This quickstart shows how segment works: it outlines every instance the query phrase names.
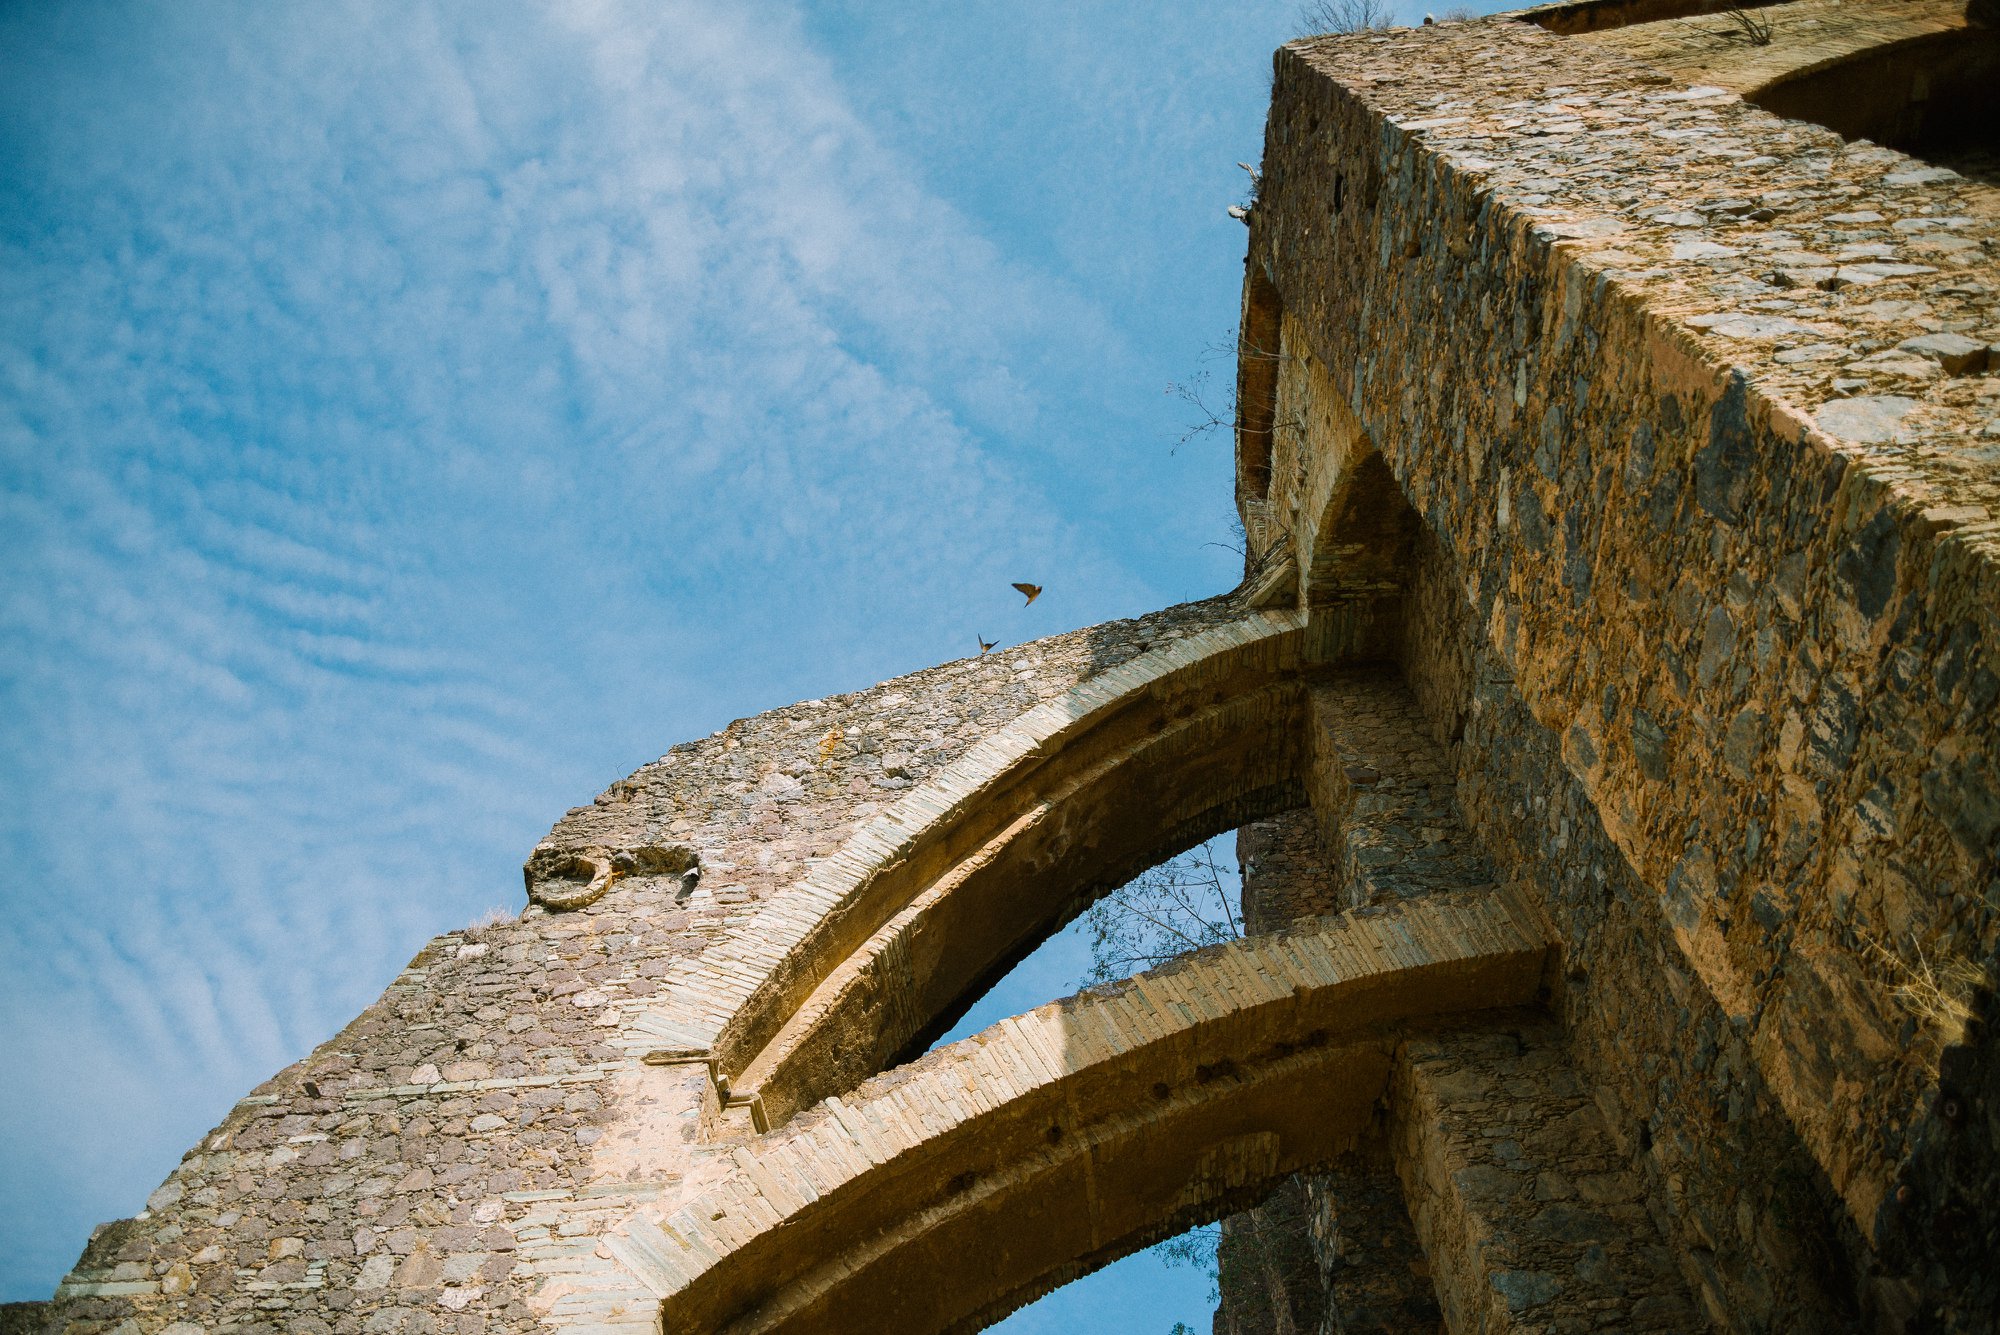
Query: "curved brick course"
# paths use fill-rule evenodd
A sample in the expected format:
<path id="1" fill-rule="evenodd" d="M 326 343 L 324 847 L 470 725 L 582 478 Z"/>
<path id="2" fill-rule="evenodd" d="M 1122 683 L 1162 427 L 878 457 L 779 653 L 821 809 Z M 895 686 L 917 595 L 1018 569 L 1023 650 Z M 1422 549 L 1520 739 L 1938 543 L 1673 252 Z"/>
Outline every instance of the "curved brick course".
<path id="1" fill-rule="evenodd" d="M 970 1317 L 993 1318 L 1072 1275 L 1078 1259 L 1105 1259 L 1179 1229 L 1284 1173 L 1342 1150 L 1366 1128 L 1387 1079 L 1394 1043 L 1381 1028 L 1392 1021 L 1533 1001 L 1546 959 L 1536 919 L 1498 895 L 1423 900 L 1342 918 L 1316 930 L 1217 947 L 1125 983 L 1039 1008 L 866 1083 L 778 1135 L 737 1151 L 730 1175 L 663 1219 L 634 1219 L 612 1236 L 609 1250 L 663 1299 L 667 1331 L 876 1330 L 885 1311 L 921 1329 L 953 1329 Z"/>

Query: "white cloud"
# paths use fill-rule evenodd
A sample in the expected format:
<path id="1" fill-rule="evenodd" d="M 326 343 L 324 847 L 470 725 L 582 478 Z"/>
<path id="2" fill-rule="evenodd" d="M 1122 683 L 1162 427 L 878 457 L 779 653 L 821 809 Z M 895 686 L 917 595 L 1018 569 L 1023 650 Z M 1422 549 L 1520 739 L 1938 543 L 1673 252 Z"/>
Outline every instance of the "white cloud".
<path id="1" fill-rule="evenodd" d="M 795 20 L 726 4 L 581 6 L 201 8 L 77 18 L 61 43 L 17 10 L 1 35 L 0 272 L 0 702 L 1 849 L 0 1064 L 9 1068 L 0 1283 L 26 1297 L 51 1282 L 51 1227 L 72 1256 L 92 1218 L 129 1210 L 234 1096 L 346 1020 L 424 936 L 519 896 L 516 864 L 548 821 L 617 773 L 733 713 L 861 684 L 970 640 L 968 588 L 997 616 L 1019 571 L 1057 569 L 1099 605 L 1143 606 L 1157 595 L 1025 479 L 1019 452 L 1075 425 L 1074 383 L 1045 368 L 1120 357 L 1118 326 L 1076 289 L 1010 259 L 875 138 Z M 107 1142 L 123 1147 L 99 1175 L 74 1172 Z"/>

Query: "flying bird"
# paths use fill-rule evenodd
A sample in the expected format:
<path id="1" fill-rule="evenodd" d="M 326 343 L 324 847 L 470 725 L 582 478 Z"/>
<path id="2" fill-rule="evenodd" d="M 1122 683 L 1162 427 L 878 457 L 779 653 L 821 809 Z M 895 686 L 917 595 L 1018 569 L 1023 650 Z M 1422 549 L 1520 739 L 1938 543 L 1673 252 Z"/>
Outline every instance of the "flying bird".
<path id="1" fill-rule="evenodd" d="M 1015 582 L 1011 586 L 1023 594 L 1026 599 L 1024 606 L 1031 604 L 1043 591 L 1042 586 L 1029 583 Z"/>
<path id="2" fill-rule="evenodd" d="M 976 635 L 975 637 L 979 645 L 981 655 L 985 654 L 998 645 L 997 642 L 988 642 L 984 640 Z"/>

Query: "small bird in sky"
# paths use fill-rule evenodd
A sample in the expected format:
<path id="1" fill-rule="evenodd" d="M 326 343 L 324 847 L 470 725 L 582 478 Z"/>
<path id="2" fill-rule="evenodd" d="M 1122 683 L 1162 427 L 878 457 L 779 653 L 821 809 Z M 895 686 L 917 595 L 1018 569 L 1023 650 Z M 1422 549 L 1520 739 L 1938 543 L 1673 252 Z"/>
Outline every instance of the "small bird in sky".
<path id="1" fill-rule="evenodd" d="M 1230 205 L 1226 211 L 1229 216 L 1247 225 L 1250 217 L 1250 210 L 1240 205 Z"/>
<path id="2" fill-rule="evenodd" d="M 1013 582 L 1012 587 L 1023 594 L 1026 599 L 1024 606 L 1031 604 L 1043 591 L 1042 586 L 1021 582 Z"/>
<path id="3" fill-rule="evenodd" d="M 976 635 L 975 637 L 979 645 L 981 655 L 985 654 L 998 645 L 997 642 L 988 642 Z"/>

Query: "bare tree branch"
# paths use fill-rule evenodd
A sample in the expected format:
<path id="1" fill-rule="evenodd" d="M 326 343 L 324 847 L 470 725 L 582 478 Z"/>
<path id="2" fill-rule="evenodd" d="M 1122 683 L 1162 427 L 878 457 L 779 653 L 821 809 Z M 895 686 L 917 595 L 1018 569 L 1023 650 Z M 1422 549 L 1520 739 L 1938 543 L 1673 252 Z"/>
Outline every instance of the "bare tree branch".
<path id="1" fill-rule="evenodd" d="M 1094 904 L 1086 915 L 1092 963 L 1084 985 L 1093 985 L 1125 977 L 1135 968 L 1154 967 L 1188 951 L 1242 936 L 1241 919 L 1232 898 L 1227 864 L 1218 859 L 1211 842 L 1148 870 Z"/>
<path id="2" fill-rule="evenodd" d="M 1308 0 L 1298 11 L 1298 21 L 1304 35 L 1356 32 L 1394 27 L 1394 12 L 1387 0 Z"/>
<path id="3" fill-rule="evenodd" d="M 1239 427 L 1243 405 L 1236 400 L 1233 366 L 1228 390 L 1217 399 L 1208 365 L 1225 360 L 1233 363 L 1243 360 L 1279 362 L 1285 358 L 1282 351 L 1265 349 L 1240 343 L 1235 336 L 1205 344 L 1200 360 L 1205 366 L 1184 381 L 1169 381 L 1165 392 L 1179 398 L 1195 411 L 1192 418 L 1170 450 L 1172 455 L 1191 441 L 1212 431 L 1226 430 L 1232 433 Z M 1297 421 L 1273 421 L 1271 430 L 1297 429 L 1300 425 Z M 1275 410 L 1276 404 L 1257 405 Z"/>

